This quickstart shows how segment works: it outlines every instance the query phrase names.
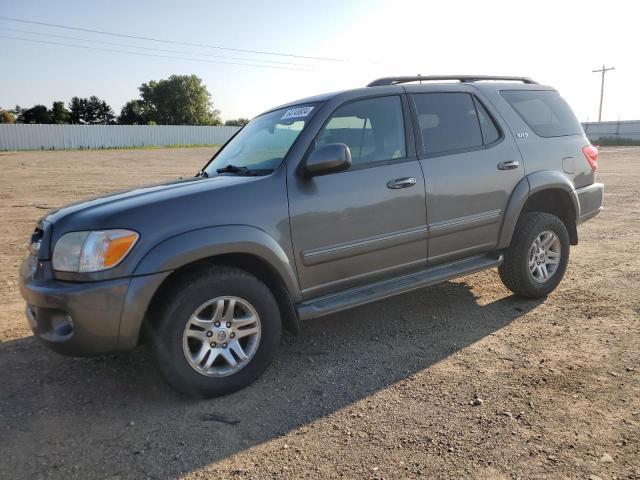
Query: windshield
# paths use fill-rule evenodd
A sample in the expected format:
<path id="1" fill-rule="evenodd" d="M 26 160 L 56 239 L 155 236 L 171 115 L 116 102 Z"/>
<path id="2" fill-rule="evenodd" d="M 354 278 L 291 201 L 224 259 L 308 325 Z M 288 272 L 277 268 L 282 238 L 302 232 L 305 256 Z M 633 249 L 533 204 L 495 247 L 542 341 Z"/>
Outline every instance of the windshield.
<path id="1" fill-rule="evenodd" d="M 224 147 L 204 170 L 206 174 L 213 175 L 223 173 L 239 173 L 243 172 L 270 173 L 281 163 L 284 157 L 317 109 L 317 104 L 308 104 L 289 108 L 280 109 L 257 117 L 251 121 L 231 140 Z"/>

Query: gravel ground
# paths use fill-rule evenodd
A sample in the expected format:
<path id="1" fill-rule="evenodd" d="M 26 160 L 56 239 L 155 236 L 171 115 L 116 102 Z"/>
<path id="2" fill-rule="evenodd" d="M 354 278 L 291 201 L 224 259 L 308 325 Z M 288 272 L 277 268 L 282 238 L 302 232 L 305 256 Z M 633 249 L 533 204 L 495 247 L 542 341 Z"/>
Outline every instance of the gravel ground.
<path id="1" fill-rule="evenodd" d="M 0 155 L 0 477 L 14 479 L 241 478 L 438 478 L 526 479 L 531 478 L 640 479 L 640 147 L 602 150 L 600 179 L 606 183 L 606 211 L 582 227 L 563 284 L 545 301 L 528 301 L 514 297 L 502 286 L 495 269 L 308 323 L 299 336 L 285 336 L 277 360 L 256 384 L 234 395 L 207 401 L 190 401 L 173 392 L 161 380 L 145 348 L 131 353 L 74 360 L 53 354 L 29 335 L 16 282 L 17 270 L 36 219 L 55 206 L 113 189 L 194 174 L 212 152 L 206 149 L 9 153 Z"/>

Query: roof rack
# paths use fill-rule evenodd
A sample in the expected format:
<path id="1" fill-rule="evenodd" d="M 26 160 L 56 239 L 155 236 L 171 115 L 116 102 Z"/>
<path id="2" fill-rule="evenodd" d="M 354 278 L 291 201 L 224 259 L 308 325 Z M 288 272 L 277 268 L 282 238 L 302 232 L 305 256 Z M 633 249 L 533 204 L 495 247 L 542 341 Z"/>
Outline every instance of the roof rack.
<path id="1" fill-rule="evenodd" d="M 527 77 L 505 76 L 468 75 L 444 75 L 424 76 L 418 75 L 416 76 L 409 76 L 387 77 L 377 79 L 367 85 L 367 87 L 393 85 L 418 81 L 431 81 L 456 80 L 464 83 L 471 82 L 491 80 L 504 81 L 519 81 L 528 84 L 537 84 L 537 82 Z"/>

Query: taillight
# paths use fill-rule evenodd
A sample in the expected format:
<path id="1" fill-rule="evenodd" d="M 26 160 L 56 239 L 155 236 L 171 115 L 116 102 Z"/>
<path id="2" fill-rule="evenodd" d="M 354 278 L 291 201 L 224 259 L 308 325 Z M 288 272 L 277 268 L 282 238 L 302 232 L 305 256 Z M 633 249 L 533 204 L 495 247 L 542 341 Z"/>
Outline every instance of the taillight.
<path id="1" fill-rule="evenodd" d="M 592 171 L 596 173 L 598 166 L 598 148 L 592 145 L 587 145 L 582 148 L 582 151 L 590 166 Z"/>

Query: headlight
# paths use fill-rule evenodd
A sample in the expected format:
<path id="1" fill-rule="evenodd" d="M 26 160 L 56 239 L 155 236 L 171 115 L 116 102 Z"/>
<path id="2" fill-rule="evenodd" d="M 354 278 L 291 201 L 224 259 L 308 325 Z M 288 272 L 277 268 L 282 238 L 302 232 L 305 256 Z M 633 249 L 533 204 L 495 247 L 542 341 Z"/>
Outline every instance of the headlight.
<path id="1" fill-rule="evenodd" d="M 71 232 L 64 235 L 58 240 L 55 246 L 52 258 L 53 270 L 71 272 L 94 272 L 108 269 L 116 266 L 123 260 L 137 242 L 139 235 L 133 231 L 122 229 L 113 229 L 115 230 Z"/>

